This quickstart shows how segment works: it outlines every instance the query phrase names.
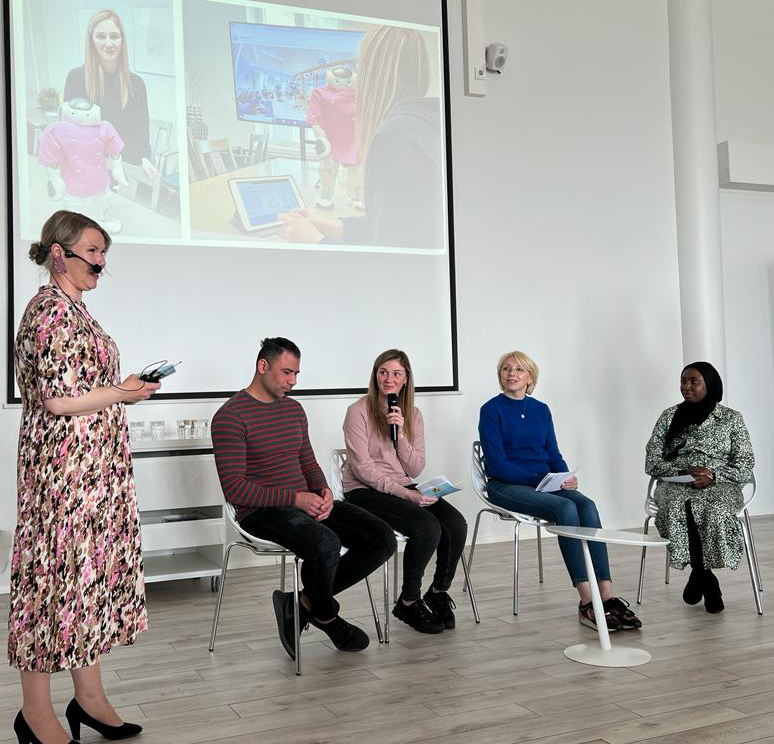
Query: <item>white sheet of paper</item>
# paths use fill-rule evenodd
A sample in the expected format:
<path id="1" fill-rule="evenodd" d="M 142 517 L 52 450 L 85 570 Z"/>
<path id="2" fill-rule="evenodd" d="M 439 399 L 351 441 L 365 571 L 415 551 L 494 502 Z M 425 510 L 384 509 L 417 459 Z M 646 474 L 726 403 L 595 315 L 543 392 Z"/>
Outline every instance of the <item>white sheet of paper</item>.
<path id="1" fill-rule="evenodd" d="M 687 474 L 686 475 L 670 476 L 659 478 L 658 480 L 669 483 L 674 483 L 689 484 L 694 482 L 695 480 L 694 476 Z"/>
<path id="2" fill-rule="evenodd" d="M 548 473 L 540 482 L 536 488 L 537 491 L 542 492 L 551 492 L 560 490 L 562 485 L 567 479 L 576 474 L 578 468 L 576 468 L 571 471 L 562 473 Z"/>

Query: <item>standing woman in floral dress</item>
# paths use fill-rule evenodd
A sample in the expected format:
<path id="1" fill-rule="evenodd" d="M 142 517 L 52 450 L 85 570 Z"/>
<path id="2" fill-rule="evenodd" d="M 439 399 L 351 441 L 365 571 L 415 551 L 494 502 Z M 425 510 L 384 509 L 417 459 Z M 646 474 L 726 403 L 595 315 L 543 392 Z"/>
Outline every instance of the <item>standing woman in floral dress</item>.
<path id="1" fill-rule="evenodd" d="M 20 670 L 24 704 L 13 725 L 20 743 L 60 744 L 71 741 L 56 716 L 50 697 L 50 673 L 69 669 L 76 694 L 65 711 L 74 739 L 79 738 L 81 722 L 112 739 L 137 735 L 142 727 L 122 722 L 105 695 L 100 676 L 100 657 L 116 645 L 131 644 L 147 625 L 140 534 L 124 405 L 149 398 L 161 385 L 142 381 L 134 373 L 121 382 L 117 346 L 87 311 L 81 294 L 96 288 L 111 240 L 105 230 L 87 216 L 59 210 L 44 224 L 40 241 L 32 244 L 29 258 L 50 270 L 50 282 L 39 289 L 26 308 L 15 340 L 15 366 L 22 404 L 18 457 L 18 512 L 12 559 L 8 650 L 9 662 Z"/>

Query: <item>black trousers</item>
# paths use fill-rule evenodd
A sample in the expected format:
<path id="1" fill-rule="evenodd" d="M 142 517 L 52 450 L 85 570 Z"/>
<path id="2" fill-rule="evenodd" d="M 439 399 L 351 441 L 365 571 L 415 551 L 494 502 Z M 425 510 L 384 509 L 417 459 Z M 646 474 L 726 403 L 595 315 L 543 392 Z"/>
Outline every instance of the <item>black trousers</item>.
<path id="1" fill-rule="evenodd" d="M 691 500 L 686 500 L 685 507 L 689 548 L 690 564 L 693 570 L 701 571 L 704 569 L 703 558 L 703 552 L 700 534 L 692 513 Z"/>
<path id="2" fill-rule="evenodd" d="M 334 595 L 361 581 L 384 563 L 396 551 L 396 540 L 392 529 L 380 519 L 353 505 L 336 501 L 327 519 L 319 521 L 294 507 L 271 507 L 259 509 L 243 518 L 240 525 L 250 534 L 279 544 L 293 552 L 303 560 L 301 575 L 304 593 L 310 601 L 313 617 L 326 621 L 338 615 L 339 607 Z M 342 546 L 348 548 L 345 556 L 340 555 Z"/>
<path id="3" fill-rule="evenodd" d="M 408 538 L 403 559 L 403 573 L 402 596 L 407 602 L 421 598 L 421 583 L 424 572 L 433 554 L 437 553 L 436 568 L 432 584 L 437 589 L 446 592 L 451 585 L 460 557 L 464 549 L 467 530 L 467 524 L 462 514 L 445 499 L 439 499 L 431 506 L 421 507 L 412 502 L 393 495 L 364 488 L 351 491 L 344 495 L 347 502 L 368 511 Z"/>

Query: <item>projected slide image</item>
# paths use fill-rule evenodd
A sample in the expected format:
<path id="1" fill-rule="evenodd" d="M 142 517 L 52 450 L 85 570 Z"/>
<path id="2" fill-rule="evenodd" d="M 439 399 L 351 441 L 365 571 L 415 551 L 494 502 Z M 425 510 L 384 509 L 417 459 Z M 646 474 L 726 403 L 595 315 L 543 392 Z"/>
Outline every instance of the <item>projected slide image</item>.
<path id="1" fill-rule="evenodd" d="M 113 234 L 128 238 L 181 238 L 178 152 L 173 60 L 172 0 L 142 0 L 142 5 L 127 1 L 114 3 L 112 11 L 82 0 L 29 0 L 23 4 L 25 54 L 15 66 L 17 90 L 22 90 L 26 112 L 17 111 L 17 139 L 27 147 L 19 147 L 20 213 L 27 216 L 22 231 L 33 237 L 50 213 L 62 207 L 90 215 Z"/>
<path id="2" fill-rule="evenodd" d="M 312 10 L 283 15 L 275 25 L 270 9 L 254 11 L 242 4 L 191 0 L 184 15 L 185 65 L 189 82 L 189 140 L 191 232 L 194 238 L 214 239 L 220 236 L 263 242 L 272 247 L 301 247 L 314 244 L 351 246 L 365 249 L 445 253 L 447 246 L 446 177 L 443 108 L 440 92 L 440 40 L 437 30 L 360 21 L 356 16 L 335 16 Z M 301 193 L 302 207 L 281 214 L 268 231 L 246 229 L 229 182 L 232 178 L 260 178 L 290 176 Z"/>

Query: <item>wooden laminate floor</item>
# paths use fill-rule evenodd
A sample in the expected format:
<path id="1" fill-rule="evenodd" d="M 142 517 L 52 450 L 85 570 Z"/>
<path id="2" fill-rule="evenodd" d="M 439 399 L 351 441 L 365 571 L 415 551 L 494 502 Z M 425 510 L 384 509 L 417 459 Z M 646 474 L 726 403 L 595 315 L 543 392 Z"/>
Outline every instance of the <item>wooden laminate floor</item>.
<path id="1" fill-rule="evenodd" d="M 568 661 L 561 652 L 567 644 L 595 641 L 595 633 L 577 624 L 576 596 L 569 584 L 554 538 L 545 540 L 545 584 L 538 585 L 535 541 L 523 542 L 520 616 L 511 615 L 511 547 L 508 542 L 478 547 L 473 575 L 482 621 L 476 626 L 459 579 L 451 591 L 457 602 L 457 629 L 438 636 L 423 636 L 394 620 L 390 645 L 377 645 L 364 585 L 349 590 L 342 598 L 342 615 L 361 624 L 371 635 L 372 645 L 360 655 L 336 652 L 322 632 L 313 629 L 302 637 L 303 676 L 297 677 L 277 638 L 270 596 L 278 581 L 278 568 L 241 569 L 230 574 L 215 653 L 207 651 L 214 601 L 207 581 L 186 581 L 148 586 L 150 628 L 134 647 L 114 649 L 103 661 L 105 686 L 123 718 L 143 724 L 142 744 L 245 744 L 252 741 L 279 744 L 402 744 L 410 742 L 498 744 L 527 741 L 539 744 L 613 744 L 774 743 L 774 600 L 763 617 L 756 615 L 746 564 L 735 572 L 718 572 L 728 610 L 716 617 L 681 602 L 681 590 L 687 576 L 673 571 L 671 585 L 663 584 L 663 551 L 649 551 L 645 598 L 639 612 L 645 624 L 644 630 L 612 634 L 612 642 L 643 646 L 654 656 L 650 664 L 630 669 L 601 669 Z M 15 669 L 0 667 L 0 742 L 14 741 L 11 725 L 22 698 Z M 774 516 L 753 519 L 767 602 L 774 597 L 774 520 Z M 612 545 L 611 559 L 617 591 L 634 603 L 640 550 Z M 59 673 L 52 678 L 54 702 L 61 715 L 72 693 L 69 675 Z M 103 741 L 87 729 L 82 742 Z M 0 641 L 4 649 L 7 636 L 4 618 Z M 3 619 L 8 607 L 7 596 L 0 603 Z M 375 574 L 374 587 L 379 594 L 381 581 Z"/>

